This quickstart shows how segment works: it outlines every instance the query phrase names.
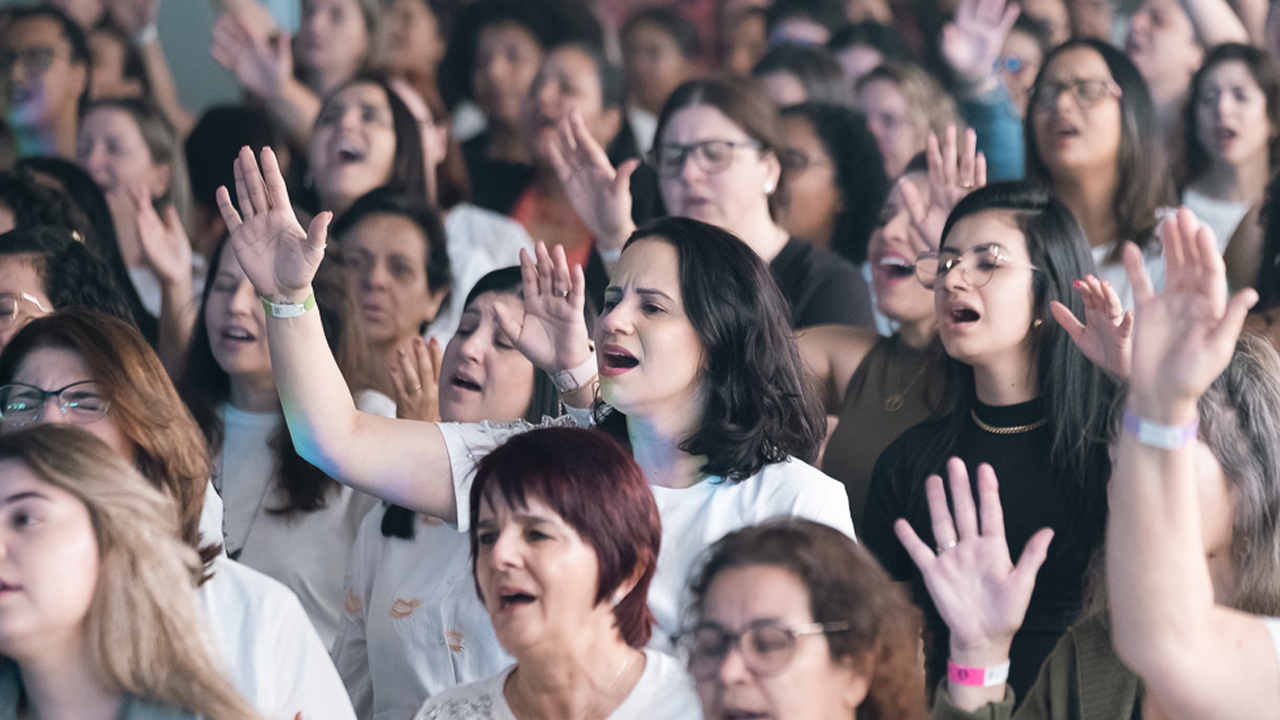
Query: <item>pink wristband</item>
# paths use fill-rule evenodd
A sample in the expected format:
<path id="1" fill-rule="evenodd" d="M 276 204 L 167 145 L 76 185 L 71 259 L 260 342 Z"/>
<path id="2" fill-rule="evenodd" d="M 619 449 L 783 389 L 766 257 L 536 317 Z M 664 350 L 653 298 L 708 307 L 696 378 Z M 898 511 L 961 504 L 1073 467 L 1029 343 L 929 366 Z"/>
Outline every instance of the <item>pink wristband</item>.
<path id="1" fill-rule="evenodd" d="M 948 679 L 953 684 L 977 687 L 993 687 L 1007 682 L 1010 666 L 1010 660 L 999 665 L 988 667 L 972 667 L 960 665 L 948 660 Z"/>

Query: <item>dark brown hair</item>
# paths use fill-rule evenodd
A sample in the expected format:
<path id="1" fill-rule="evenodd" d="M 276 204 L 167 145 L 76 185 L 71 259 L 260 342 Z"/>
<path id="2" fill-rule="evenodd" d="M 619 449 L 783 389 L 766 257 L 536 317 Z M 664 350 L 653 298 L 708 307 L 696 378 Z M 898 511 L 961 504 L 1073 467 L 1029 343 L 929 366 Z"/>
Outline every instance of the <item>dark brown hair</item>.
<path id="1" fill-rule="evenodd" d="M 1280 156 L 1280 72 L 1271 56 L 1262 49 L 1239 43 L 1226 43 L 1212 48 L 1191 81 L 1191 94 L 1185 107 L 1183 120 L 1185 131 L 1185 166 L 1183 178 L 1186 183 L 1192 182 L 1209 169 L 1211 161 L 1199 138 L 1198 106 L 1203 99 L 1202 85 L 1210 73 L 1220 65 L 1231 62 L 1239 62 L 1245 67 L 1265 98 L 1267 119 L 1270 125 L 1268 152 L 1268 169 L 1275 168 Z"/>

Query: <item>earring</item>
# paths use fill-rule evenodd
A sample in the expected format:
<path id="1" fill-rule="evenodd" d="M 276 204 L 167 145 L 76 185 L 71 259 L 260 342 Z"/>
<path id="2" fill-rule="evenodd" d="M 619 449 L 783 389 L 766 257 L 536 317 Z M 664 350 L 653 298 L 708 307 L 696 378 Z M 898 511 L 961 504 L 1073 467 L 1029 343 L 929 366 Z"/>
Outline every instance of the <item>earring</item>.
<path id="1" fill-rule="evenodd" d="M 766 196 L 770 196 L 774 192 L 775 188 L 774 180 L 767 180 L 764 185 L 763 189 Z"/>
<path id="2" fill-rule="evenodd" d="M 1042 319 L 1037 318 L 1033 321 L 1032 328 L 1035 329 L 1039 329 L 1043 324 Z"/>
<path id="3" fill-rule="evenodd" d="M 618 607 L 624 598 L 623 594 L 615 593 L 611 600 L 611 604 L 614 608 Z"/>

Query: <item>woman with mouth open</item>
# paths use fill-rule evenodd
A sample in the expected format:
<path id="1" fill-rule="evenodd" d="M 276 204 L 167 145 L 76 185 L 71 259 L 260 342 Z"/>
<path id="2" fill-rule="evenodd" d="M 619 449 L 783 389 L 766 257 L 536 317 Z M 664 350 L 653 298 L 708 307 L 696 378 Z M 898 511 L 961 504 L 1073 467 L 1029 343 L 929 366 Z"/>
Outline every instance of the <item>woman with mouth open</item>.
<path id="1" fill-rule="evenodd" d="M 894 521 L 904 517 L 925 542 L 945 550 L 952 539 L 932 533 L 924 478 L 943 472 L 948 457 L 957 456 L 972 468 L 987 462 L 1001 479 L 1000 500 L 1006 509 L 1008 546 L 1017 555 L 1039 529 L 1051 526 L 1058 534 L 1039 577 L 1026 622 L 1013 641 L 1009 682 L 1023 697 L 1042 661 L 1080 611 L 1085 575 L 1105 522 L 1105 480 L 1110 471 L 1104 442 L 1113 384 L 1085 356 L 1049 311 L 1067 320 L 1066 309 L 1087 320 L 1086 333 L 1101 334 L 1108 314 L 1086 304 L 1072 286 L 1093 268 L 1086 241 L 1067 207 L 1037 184 L 1018 182 L 993 184 L 975 191 L 957 203 L 943 231 L 940 251 L 919 255 L 915 268 L 920 282 L 933 290 L 940 337 L 946 353 L 947 414 L 909 429 L 882 453 L 873 472 L 862 530 L 864 542 L 896 580 L 910 581 L 934 642 L 927 666 L 931 685 L 946 674 L 948 629 L 926 592 L 920 573 L 895 536 Z"/>
<path id="2" fill-rule="evenodd" d="M 581 424 L 589 424 L 598 367 L 600 400 L 594 415 L 604 430 L 626 440 L 657 497 L 667 542 L 648 600 L 658 622 L 657 646 L 679 631 L 679 598 L 698 551 L 731 530 L 777 515 L 798 515 L 821 521 L 853 535 L 844 487 L 803 462 L 814 459 L 825 427 L 818 402 L 808 394 L 801 363 L 791 339 L 785 303 L 760 259 L 731 234 L 697 221 L 672 217 L 635 232 L 622 253 L 594 331 L 599 363 L 582 318 L 586 285 L 580 267 L 571 272 L 560 249 L 553 260 L 543 246 L 536 262 L 524 256 L 524 322 L 502 313 L 505 331 L 532 362 L 554 378 Z M 264 174 L 247 148 L 237 160 L 237 191 L 244 217 L 234 209 L 224 188 L 218 196 L 240 262 L 272 310 L 266 321 L 273 372 L 298 451 L 335 479 L 389 501 L 465 527 L 475 463 L 505 439 L 531 426 L 437 424 L 379 418 L 358 412 L 325 340 L 319 316 L 308 309 L 312 280 L 323 256 L 329 216 L 322 213 L 305 231 L 295 217 L 273 152 L 262 153 Z"/>

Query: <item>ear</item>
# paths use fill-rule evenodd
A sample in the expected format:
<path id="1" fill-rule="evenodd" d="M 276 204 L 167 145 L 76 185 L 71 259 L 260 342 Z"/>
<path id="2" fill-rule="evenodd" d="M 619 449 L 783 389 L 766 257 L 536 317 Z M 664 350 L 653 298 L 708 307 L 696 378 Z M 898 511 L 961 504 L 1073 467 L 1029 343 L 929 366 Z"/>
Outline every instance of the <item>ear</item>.
<path id="1" fill-rule="evenodd" d="M 621 130 L 622 124 L 622 112 L 621 108 L 608 108 L 602 112 L 598 129 L 600 134 L 597 140 L 604 146 L 608 146 L 617 136 Z"/>
<path id="2" fill-rule="evenodd" d="M 151 171 L 152 175 L 151 192 L 154 197 L 159 197 L 165 194 L 166 190 L 170 187 L 172 176 L 172 166 L 168 164 L 153 164 Z"/>
<path id="3" fill-rule="evenodd" d="M 433 124 L 424 134 L 424 139 L 426 144 L 427 156 L 437 167 L 443 162 L 448 150 L 449 126 L 445 124 Z"/>
<path id="4" fill-rule="evenodd" d="M 853 658 L 848 658 L 839 664 L 842 684 L 840 698 L 845 707 L 850 709 L 850 717 L 865 700 L 869 691 L 870 679 L 865 671 L 868 662 L 856 663 Z"/>
<path id="5" fill-rule="evenodd" d="M 434 321 L 438 315 L 441 307 L 449 292 L 449 288 L 441 288 L 434 291 L 429 291 L 428 295 L 428 299 L 423 309 L 425 314 L 427 323 Z"/>
<path id="6" fill-rule="evenodd" d="M 781 176 L 781 165 L 777 150 L 762 154 L 762 159 L 766 166 L 766 184 L 772 187 L 776 190 L 779 185 Z"/>

